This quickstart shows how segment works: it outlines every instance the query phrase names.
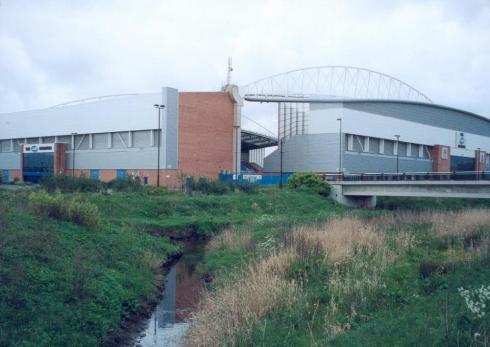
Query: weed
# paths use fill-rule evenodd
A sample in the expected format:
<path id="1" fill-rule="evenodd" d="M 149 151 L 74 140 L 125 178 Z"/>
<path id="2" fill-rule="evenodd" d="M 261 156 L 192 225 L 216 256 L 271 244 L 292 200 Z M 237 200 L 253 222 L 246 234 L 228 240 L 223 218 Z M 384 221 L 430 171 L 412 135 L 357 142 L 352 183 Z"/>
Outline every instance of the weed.
<path id="1" fill-rule="evenodd" d="M 329 184 L 325 181 L 318 175 L 314 173 L 294 173 L 288 180 L 288 188 L 293 189 L 305 189 L 314 191 L 314 192 L 323 196 L 329 196 L 331 188 Z"/>
<path id="2" fill-rule="evenodd" d="M 50 194 L 43 191 L 38 192 L 33 192 L 29 194 L 29 206 L 32 211 L 38 215 L 56 219 L 70 221 L 86 227 L 94 227 L 99 223 L 100 217 L 97 206 L 88 202 L 81 200 L 81 198 L 76 196 L 66 200 L 61 194 Z"/>

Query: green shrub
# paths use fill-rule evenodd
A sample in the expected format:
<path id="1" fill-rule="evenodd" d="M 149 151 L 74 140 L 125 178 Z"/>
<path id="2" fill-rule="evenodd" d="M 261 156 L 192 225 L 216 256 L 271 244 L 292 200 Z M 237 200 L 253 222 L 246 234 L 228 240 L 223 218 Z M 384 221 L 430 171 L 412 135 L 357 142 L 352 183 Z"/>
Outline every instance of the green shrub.
<path id="1" fill-rule="evenodd" d="M 167 187 L 146 186 L 143 186 L 142 191 L 143 194 L 151 196 L 163 195 L 168 193 L 168 191 L 169 191 Z"/>
<path id="2" fill-rule="evenodd" d="M 232 187 L 236 190 L 238 190 L 245 193 L 257 193 L 258 191 L 258 185 L 256 184 L 251 183 L 244 181 L 240 181 L 242 182 L 237 182 L 232 184 Z"/>
<path id="3" fill-rule="evenodd" d="M 86 227 L 93 227 L 99 223 L 100 215 L 97 206 L 91 203 L 84 201 L 79 197 L 75 197 L 65 200 L 61 194 L 53 194 L 43 191 L 29 193 L 28 201 L 29 207 L 36 215 L 45 216 L 50 218 L 69 221 Z"/>
<path id="4" fill-rule="evenodd" d="M 314 173 L 295 173 L 288 179 L 288 187 L 291 189 L 302 189 L 311 190 L 323 196 L 329 196 L 331 188 L 329 184 L 323 180 L 321 177 Z"/>
<path id="5" fill-rule="evenodd" d="M 28 201 L 28 205 L 31 210 L 35 213 L 41 216 L 46 216 L 52 218 L 59 219 L 63 219 L 63 210 L 64 202 L 62 196 L 58 194 L 50 194 L 44 191 L 37 192 L 33 192 L 29 194 Z"/>
<path id="6" fill-rule="evenodd" d="M 189 192 L 196 191 L 203 192 L 201 193 L 208 194 L 221 195 L 229 192 L 231 188 L 231 184 L 226 184 L 216 180 L 208 180 L 204 177 L 200 177 L 198 181 L 196 182 L 193 177 L 188 177 L 186 181 L 186 187 Z"/>
<path id="7" fill-rule="evenodd" d="M 95 226 L 99 223 L 100 217 L 99 211 L 96 205 L 88 202 L 83 201 L 78 197 L 74 197 L 68 202 L 64 211 L 64 215 L 65 219 L 80 225 L 91 228 Z"/>
<path id="8" fill-rule="evenodd" d="M 84 177 L 74 177 L 62 175 L 55 175 L 57 176 L 46 177 L 42 179 L 41 184 L 46 191 L 51 192 L 59 191 L 63 193 L 82 192 L 99 192 L 104 189 L 104 185 L 101 181 Z"/>
<path id="9" fill-rule="evenodd" d="M 108 183 L 108 187 L 113 190 L 119 192 L 141 192 L 143 189 L 143 187 L 140 176 L 127 175 L 129 176 L 125 179 L 116 179 L 112 180 Z"/>

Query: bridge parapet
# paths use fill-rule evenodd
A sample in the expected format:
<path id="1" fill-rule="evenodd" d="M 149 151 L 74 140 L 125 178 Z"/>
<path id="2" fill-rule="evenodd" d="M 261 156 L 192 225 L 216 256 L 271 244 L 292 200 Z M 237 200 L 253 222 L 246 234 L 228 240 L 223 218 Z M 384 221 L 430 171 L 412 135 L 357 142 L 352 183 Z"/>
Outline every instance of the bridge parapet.
<path id="1" fill-rule="evenodd" d="M 374 207 L 376 203 L 376 196 L 420 197 L 461 198 L 477 198 L 490 199 L 490 176 L 486 172 L 479 175 L 472 176 L 466 175 L 464 181 L 462 176 L 454 176 L 454 174 L 446 174 L 445 179 L 438 175 L 437 180 L 431 179 L 422 180 L 420 176 L 415 179 L 401 180 L 403 179 L 385 180 L 375 180 L 371 179 L 363 180 L 328 180 L 332 187 L 331 197 L 343 204 L 355 207 Z M 459 179 L 450 179 L 455 177 Z"/>

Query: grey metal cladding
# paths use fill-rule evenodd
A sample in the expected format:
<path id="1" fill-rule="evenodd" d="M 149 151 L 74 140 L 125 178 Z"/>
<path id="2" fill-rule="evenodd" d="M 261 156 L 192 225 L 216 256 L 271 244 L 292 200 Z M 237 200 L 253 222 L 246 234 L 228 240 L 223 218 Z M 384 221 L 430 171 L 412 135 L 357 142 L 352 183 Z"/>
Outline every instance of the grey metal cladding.
<path id="1" fill-rule="evenodd" d="M 151 130 L 146 130 L 142 131 L 134 131 L 132 137 L 133 147 L 150 147 L 152 146 L 151 139 Z"/>
<path id="2" fill-rule="evenodd" d="M 163 162 L 166 168 L 170 168 L 174 169 L 178 167 L 178 143 L 179 121 L 179 97 L 178 90 L 173 88 L 165 87 L 162 91 L 162 102 L 165 106 L 164 112 L 165 116 L 162 127 L 164 142 L 166 146 L 162 155 Z"/>
<path id="3" fill-rule="evenodd" d="M 75 168 L 78 169 L 156 169 L 157 165 L 157 149 L 151 146 L 150 148 L 138 149 L 127 148 L 119 150 L 110 149 L 106 150 L 94 150 L 76 151 L 75 156 Z M 72 152 L 67 150 L 66 169 L 72 169 L 73 161 Z"/>
<path id="4" fill-rule="evenodd" d="M 96 149 L 106 149 L 108 148 L 109 140 L 109 133 L 101 133 L 97 134 L 93 134 L 93 148 Z"/>
<path id="5" fill-rule="evenodd" d="M 11 141 L 9 140 L 0 140 L 0 152 L 10 152 L 12 150 Z"/>
<path id="6" fill-rule="evenodd" d="M 127 148 L 129 145 L 129 134 L 126 130 L 125 132 L 118 132 L 112 133 L 112 144 L 113 148 Z"/>
<path id="7" fill-rule="evenodd" d="M 20 161 L 20 157 L 19 153 L 11 152 L 9 153 L 0 153 L 0 169 L 16 169 L 16 170 L 20 169 L 20 165 L 21 165 Z"/>
<path id="8" fill-rule="evenodd" d="M 471 133 L 484 136 L 490 136 L 490 120 L 488 121 L 466 113 L 443 108 L 436 105 L 419 105 L 406 103 L 382 101 L 378 102 L 348 102 L 344 101 L 342 105 L 346 108 L 374 114 L 376 114 L 419 123 L 448 129 Z"/>
<path id="9" fill-rule="evenodd" d="M 339 161 L 339 135 L 334 133 L 325 133 L 323 134 L 297 135 L 290 138 L 283 144 L 283 172 L 331 172 L 337 170 Z M 279 148 L 264 159 L 264 172 L 279 172 L 280 155 Z"/>
<path id="10" fill-rule="evenodd" d="M 363 153 L 345 152 L 344 157 L 344 166 L 347 172 L 356 173 L 391 173 L 396 172 L 396 156 L 387 156 Z M 403 157 L 399 157 L 399 172 L 428 172 L 432 171 L 432 161 L 427 159 L 419 159 Z"/>

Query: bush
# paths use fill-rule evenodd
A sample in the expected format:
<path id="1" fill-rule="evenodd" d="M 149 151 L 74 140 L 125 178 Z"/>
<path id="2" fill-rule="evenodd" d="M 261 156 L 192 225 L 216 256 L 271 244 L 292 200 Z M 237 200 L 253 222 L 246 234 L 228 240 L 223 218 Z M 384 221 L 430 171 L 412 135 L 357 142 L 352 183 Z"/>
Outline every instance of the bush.
<path id="1" fill-rule="evenodd" d="M 53 192 L 59 191 L 63 193 L 84 192 L 99 192 L 103 190 L 104 186 L 102 182 L 98 180 L 84 177 L 74 177 L 62 175 L 55 175 L 57 176 L 45 177 L 42 179 L 41 184 L 45 190 L 52 193 Z"/>
<path id="2" fill-rule="evenodd" d="M 44 191 L 29 193 L 28 202 L 29 208 L 35 213 L 42 216 L 46 216 L 50 218 L 69 221 L 86 227 L 94 227 L 100 222 L 100 215 L 97 206 L 91 203 L 84 201 L 79 197 L 75 197 L 65 200 L 61 194 L 50 194 Z"/>
<path id="3" fill-rule="evenodd" d="M 151 196 L 163 195 L 168 193 L 168 188 L 166 187 L 147 186 L 146 186 L 143 186 L 142 191 L 143 194 Z"/>
<path id="4" fill-rule="evenodd" d="M 321 177 L 314 173 L 295 173 L 288 179 L 288 187 L 291 189 L 304 189 L 311 190 L 323 196 L 329 196 L 331 188 L 329 184 L 323 180 Z"/>
<path id="5" fill-rule="evenodd" d="M 50 194 L 44 191 L 40 191 L 29 194 L 28 201 L 28 205 L 31 210 L 35 213 L 39 215 L 57 219 L 63 219 L 63 208 L 64 202 L 62 196 L 58 194 Z"/>
<path id="6" fill-rule="evenodd" d="M 77 224 L 90 228 L 95 226 L 99 223 L 100 217 L 99 211 L 96 205 L 88 202 L 82 201 L 79 197 L 75 197 L 68 202 L 66 206 L 64 219 L 68 220 Z"/>
<path id="7" fill-rule="evenodd" d="M 230 191 L 230 184 L 226 184 L 216 180 L 212 180 L 208 181 L 205 177 L 200 177 L 198 181 L 196 182 L 193 177 L 189 177 L 186 181 L 186 186 L 189 192 L 196 191 L 201 192 L 205 194 L 210 194 L 221 195 L 226 193 Z"/>
<path id="8" fill-rule="evenodd" d="M 108 184 L 109 188 L 119 192 L 140 192 L 143 190 L 143 186 L 141 180 L 142 179 L 138 176 L 129 175 L 127 179 L 117 179 L 111 180 Z"/>
<path id="9" fill-rule="evenodd" d="M 243 182 L 237 182 L 233 184 L 234 189 L 236 189 L 242 192 L 247 193 L 257 193 L 258 189 L 258 185 L 256 184 L 246 182 L 242 181 Z"/>

